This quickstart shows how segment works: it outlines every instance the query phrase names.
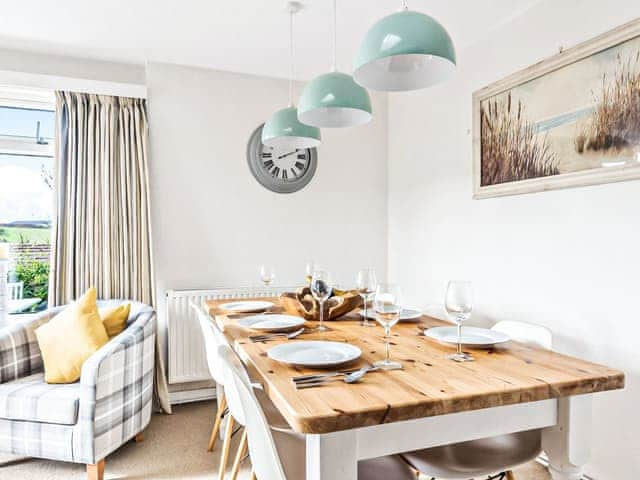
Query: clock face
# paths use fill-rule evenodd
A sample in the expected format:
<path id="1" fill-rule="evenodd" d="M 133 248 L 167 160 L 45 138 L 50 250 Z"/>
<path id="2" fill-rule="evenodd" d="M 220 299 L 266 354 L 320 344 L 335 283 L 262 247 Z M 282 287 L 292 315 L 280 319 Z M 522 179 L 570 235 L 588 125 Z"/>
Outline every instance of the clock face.
<path id="1" fill-rule="evenodd" d="M 277 193 L 293 193 L 307 185 L 314 176 L 317 164 L 317 153 L 315 148 L 307 149 L 287 150 L 269 147 L 262 144 L 261 137 L 263 124 L 252 133 L 248 144 L 247 153 L 247 159 L 250 170 L 258 182 L 266 188 Z"/>

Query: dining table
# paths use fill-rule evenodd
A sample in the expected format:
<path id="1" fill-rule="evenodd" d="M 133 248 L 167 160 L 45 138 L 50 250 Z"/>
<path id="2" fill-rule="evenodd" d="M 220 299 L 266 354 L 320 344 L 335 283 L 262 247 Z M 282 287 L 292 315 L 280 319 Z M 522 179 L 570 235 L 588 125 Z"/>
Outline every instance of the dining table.
<path id="1" fill-rule="evenodd" d="M 402 370 L 371 372 L 358 383 L 348 384 L 338 379 L 316 388 L 296 389 L 292 377 L 319 371 L 275 362 L 266 353 L 280 343 L 316 340 L 346 342 L 360 348 L 363 354 L 351 367 L 361 367 L 381 359 L 386 354 L 382 327 L 362 327 L 360 315 L 352 313 L 326 324 L 330 329 L 325 332 L 308 331 L 294 339 L 279 338 L 264 342 L 254 342 L 248 338 L 252 332 L 236 324 L 243 314 L 231 314 L 220 309 L 221 301 L 212 300 L 205 302 L 213 320 L 220 328 L 253 377 L 262 384 L 264 390 L 294 431 L 306 436 L 306 480 L 357 480 L 357 461 L 394 454 L 534 429 L 542 429 L 542 447 L 548 457 L 550 474 L 554 480 L 579 480 L 589 457 L 594 394 L 624 388 L 625 376 L 621 371 L 567 355 L 511 341 L 501 346 L 471 350 L 476 361 L 459 363 L 445 358 L 456 346 L 440 343 L 423 335 L 426 329 L 451 324 L 425 315 L 411 322 L 401 322 L 394 326 L 391 337 L 391 357 L 404 365 Z M 278 298 L 262 299 L 274 302 L 273 312 L 283 311 Z M 317 322 L 309 321 L 306 326 L 313 329 Z"/>

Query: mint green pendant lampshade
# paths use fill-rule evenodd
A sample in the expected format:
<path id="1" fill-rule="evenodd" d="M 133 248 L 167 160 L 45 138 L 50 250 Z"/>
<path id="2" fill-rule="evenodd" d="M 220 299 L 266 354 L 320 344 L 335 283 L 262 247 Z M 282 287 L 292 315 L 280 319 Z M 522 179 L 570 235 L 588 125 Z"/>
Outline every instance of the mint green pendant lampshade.
<path id="1" fill-rule="evenodd" d="M 276 148 L 284 148 L 293 150 L 317 147 L 321 142 L 321 134 L 318 128 L 301 123 L 298 119 L 298 113 L 296 107 L 288 107 L 277 111 L 270 117 L 264 125 L 262 131 L 262 144 Z"/>
<path id="2" fill-rule="evenodd" d="M 318 127 L 345 127 L 365 124 L 371 120 L 372 116 L 371 100 L 367 91 L 355 82 L 351 76 L 340 72 L 331 72 L 317 77 L 307 84 L 298 102 L 298 118 L 302 123 Z"/>
<path id="3" fill-rule="evenodd" d="M 373 90 L 392 91 L 404 91 L 420 89 L 436 84 L 450 77 L 455 71 L 456 55 L 453 43 L 448 33 L 443 26 L 430 16 L 414 11 L 404 10 L 381 19 L 367 33 L 360 47 L 354 62 L 354 78 L 357 83 Z"/>

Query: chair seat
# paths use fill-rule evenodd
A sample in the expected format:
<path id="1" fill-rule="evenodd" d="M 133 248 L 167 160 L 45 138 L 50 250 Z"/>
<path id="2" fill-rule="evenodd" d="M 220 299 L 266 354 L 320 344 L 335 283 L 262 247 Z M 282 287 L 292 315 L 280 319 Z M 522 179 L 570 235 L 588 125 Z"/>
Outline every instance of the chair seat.
<path id="1" fill-rule="evenodd" d="M 403 458 L 417 470 L 425 475 L 445 479 L 457 479 L 488 475 L 507 470 L 527 462 L 537 457 L 541 451 L 541 430 L 532 430 L 489 438 L 470 441 L 406 453 L 402 454 Z"/>
<path id="2" fill-rule="evenodd" d="M 304 436 L 292 431 L 277 430 L 272 429 L 272 435 L 288 480 L 297 480 L 306 478 L 305 470 L 306 446 Z M 358 462 L 358 480 L 416 480 L 416 475 L 399 455 L 392 455 Z"/>
<path id="3" fill-rule="evenodd" d="M 44 373 L 37 373 L 9 382 L 0 384 L 0 418 L 11 420 L 15 420 L 66 425 L 75 425 L 77 421 L 80 393 L 80 386 L 78 382 L 70 384 L 47 384 L 44 379 Z"/>

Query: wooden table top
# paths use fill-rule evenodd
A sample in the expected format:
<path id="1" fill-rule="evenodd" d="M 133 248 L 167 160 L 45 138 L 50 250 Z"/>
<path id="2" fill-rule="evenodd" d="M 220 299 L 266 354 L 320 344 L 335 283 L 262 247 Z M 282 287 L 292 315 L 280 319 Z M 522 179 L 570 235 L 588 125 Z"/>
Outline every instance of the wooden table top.
<path id="1" fill-rule="evenodd" d="M 424 315 L 419 321 L 398 323 L 392 330 L 391 358 L 403 362 L 404 370 L 369 373 L 360 383 L 348 385 L 341 381 L 335 381 L 329 386 L 296 390 L 291 377 L 319 371 L 284 365 L 270 359 L 266 352 L 286 339 L 253 344 L 246 336 L 252 333 L 235 324 L 242 315 L 227 315 L 218 309 L 219 301 L 208 301 L 211 314 L 251 371 L 263 384 L 266 392 L 293 428 L 300 433 L 325 433 L 347 429 L 471 410 L 624 388 L 624 373 L 613 369 L 557 353 L 512 342 L 503 347 L 486 350 L 472 350 L 475 362 L 459 363 L 443 358 L 456 347 L 441 344 L 423 336 L 424 329 L 447 323 Z M 367 328 L 360 326 L 360 317 L 348 316 L 338 321 L 326 322 L 331 331 L 306 333 L 291 341 L 312 340 L 326 340 L 352 343 L 363 351 L 362 358 L 351 366 L 356 367 L 375 362 L 384 356 L 383 329 L 379 326 Z M 308 327 L 314 327 L 317 322 L 307 322 Z"/>

